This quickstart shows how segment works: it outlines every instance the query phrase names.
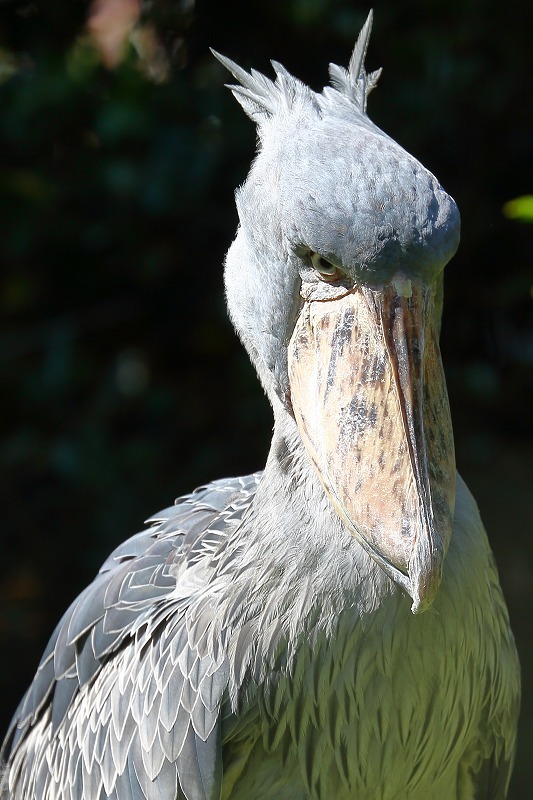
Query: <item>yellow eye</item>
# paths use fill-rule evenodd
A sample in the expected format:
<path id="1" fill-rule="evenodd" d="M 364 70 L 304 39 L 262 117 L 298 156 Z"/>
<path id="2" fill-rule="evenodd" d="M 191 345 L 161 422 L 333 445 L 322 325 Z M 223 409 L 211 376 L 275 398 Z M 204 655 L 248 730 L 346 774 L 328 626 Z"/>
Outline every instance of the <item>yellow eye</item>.
<path id="1" fill-rule="evenodd" d="M 342 278 L 344 274 L 339 268 L 317 253 L 312 252 L 310 255 L 311 261 L 313 268 L 318 274 L 321 279 L 328 282 L 333 282 Z"/>

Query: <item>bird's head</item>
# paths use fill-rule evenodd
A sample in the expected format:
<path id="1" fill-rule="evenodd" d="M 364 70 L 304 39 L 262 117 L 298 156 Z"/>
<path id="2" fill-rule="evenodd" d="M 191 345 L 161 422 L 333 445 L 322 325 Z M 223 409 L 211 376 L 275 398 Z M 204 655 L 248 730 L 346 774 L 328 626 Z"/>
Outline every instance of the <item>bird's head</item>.
<path id="1" fill-rule="evenodd" d="M 377 81 L 378 73 L 367 75 L 363 65 L 372 21 L 370 15 L 359 37 L 348 70 L 330 65 L 331 85 L 318 95 L 273 61 L 277 77 L 274 82 L 254 70 L 249 74 L 223 56 L 217 56 L 239 82 L 231 90 L 258 127 L 260 149 L 246 182 L 237 192 L 240 227 L 226 260 L 225 275 L 229 312 L 273 403 L 293 416 L 308 454 L 334 508 L 352 534 L 387 574 L 410 594 L 415 612 L 428 607 L 436 595 L 451 533 L 455 494 L 455 461 L 450 413 L 438 342 L 443 268 L 459 244 L 459 214 L 454 202 L 428 170 L 371 122 L 366 113 L 366 97 Z"/>

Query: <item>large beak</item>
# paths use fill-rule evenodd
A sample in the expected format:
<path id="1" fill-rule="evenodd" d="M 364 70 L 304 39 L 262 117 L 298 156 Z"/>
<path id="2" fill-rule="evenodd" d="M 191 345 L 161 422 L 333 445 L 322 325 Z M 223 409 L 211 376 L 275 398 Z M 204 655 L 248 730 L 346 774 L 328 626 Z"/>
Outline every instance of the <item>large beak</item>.
<path id="1" fill-rule="evenodd" d="M 455 457 L 449 404 L 432 309 L 431 290 L 399 277 L 382 290 L 357 287 L 337 299 L 305 301 L 290 342 L 289 355 L 290 392 L 295 417 L 305 445 L 331 502 L 353 535 L 392 579 L 404 587 L 413 600 L 412 612 L 422 611 L 431 604 L 439 587 L 444 557 L 450 540 L 455 498 Z"/>

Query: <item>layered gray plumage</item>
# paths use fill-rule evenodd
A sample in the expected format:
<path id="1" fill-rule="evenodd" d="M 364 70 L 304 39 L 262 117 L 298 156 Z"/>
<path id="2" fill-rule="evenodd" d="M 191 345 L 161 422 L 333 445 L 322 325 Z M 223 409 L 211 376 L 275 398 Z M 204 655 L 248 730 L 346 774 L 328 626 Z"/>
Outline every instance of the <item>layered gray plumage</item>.
<path id="1" fill-rule="evenodd" d="M 261 150 L 237 199 L 241 226 L 227 257 L 225 275 L 229 311 L 274 409 L 272 447 L 263 473 L 210 483 L 149 520 L 153 525 L 118 547 L 58 625 L 4 743 L 4 795 L 15 800 L 176 800 L 303 800 L 348 799 L 464 800 L 505 798 L 513 758 L 519 689 L 517 657 L 494 562 L 474 501 L 455 471 L 448 407 L 436 335 L 440 321 L 442 269 L 457 248 L 460 224 L 455 204 L 429 172 L 367 118 L 366 100 L 379 75 L 366 75 L 363 64 L 371 22 L 366 21 L 348 69 L 330 66 L 332 85 L 317 95 L 275 63 L 276 82 L 218 56 L 239 82 L 232 91 L 258 126 Z"/>

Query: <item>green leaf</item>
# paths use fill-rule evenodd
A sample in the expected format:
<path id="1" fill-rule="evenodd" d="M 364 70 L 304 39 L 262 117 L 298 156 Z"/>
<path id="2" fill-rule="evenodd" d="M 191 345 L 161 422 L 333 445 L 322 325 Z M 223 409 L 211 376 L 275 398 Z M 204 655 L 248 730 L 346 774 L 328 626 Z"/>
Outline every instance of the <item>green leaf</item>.
<path id="1" fill-rule="evenodd" d="M 521 221 L 529 223 L 533 223 L 533 195 L 524 195 L 505 202 L 503 209 L 503 213 L 507 218 Z"/>

